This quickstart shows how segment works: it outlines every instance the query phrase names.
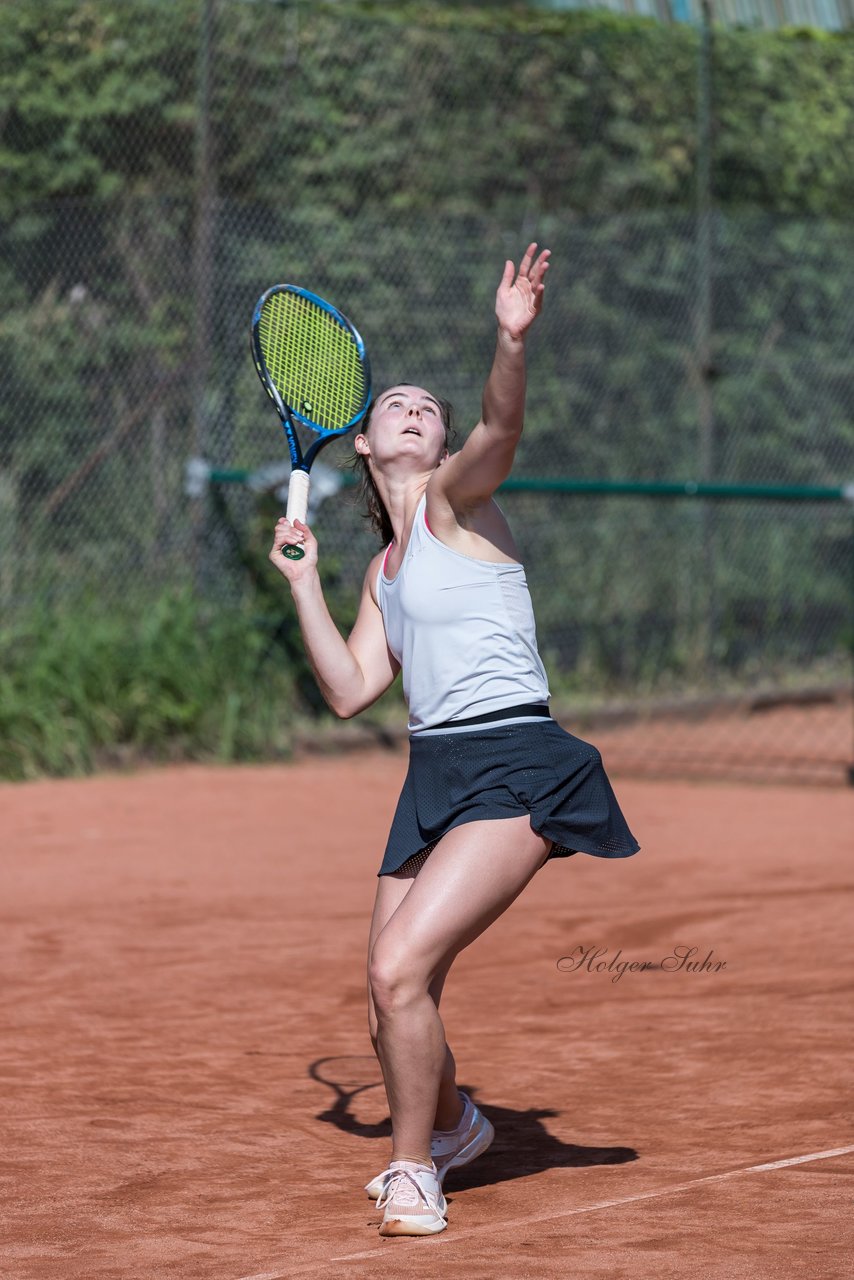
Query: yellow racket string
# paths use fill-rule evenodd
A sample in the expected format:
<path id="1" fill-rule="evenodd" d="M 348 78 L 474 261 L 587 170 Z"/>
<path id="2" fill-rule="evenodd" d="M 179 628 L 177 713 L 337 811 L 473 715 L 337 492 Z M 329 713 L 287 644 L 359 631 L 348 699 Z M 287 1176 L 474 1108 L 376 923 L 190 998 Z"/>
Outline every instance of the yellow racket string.
<path id="1" fill-rule="evenodd" d="M 357 345 L 352 335 L 332 315 L 309 300 L 297 294 L 283 292 L 274 294 L 264 303 L 259 320 L 258 332 L 261 351 L 268 371 L 279 393 L 288 406 L 325 430 L 339 430 L 345 427 L 362 406 L 365 393 L 365 376 Z"/>

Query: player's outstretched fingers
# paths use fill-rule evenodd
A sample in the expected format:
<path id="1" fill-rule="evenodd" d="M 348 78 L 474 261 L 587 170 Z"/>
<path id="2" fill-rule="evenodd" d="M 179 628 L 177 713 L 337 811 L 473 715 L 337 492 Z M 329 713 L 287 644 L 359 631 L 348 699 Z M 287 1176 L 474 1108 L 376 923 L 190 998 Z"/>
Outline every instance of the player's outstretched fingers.
<path id="1" fill-rule="evenodd" d="M 542 305 L 545 288 L 545 274 L 550 264 L 549 259 L 551 251 L 545 248 L 540 254 L 533 266 L 530 277 L 533 289 L 535 307 L 539 311 Z"/>
<path id="2" fill-rule="evenodd" d="M 529 275 L 531 266 L 537 249 L 537 242 L 531 242 L 528 246 L 521 260 L 519 271 L 520 276 L 526 277 Z"/>

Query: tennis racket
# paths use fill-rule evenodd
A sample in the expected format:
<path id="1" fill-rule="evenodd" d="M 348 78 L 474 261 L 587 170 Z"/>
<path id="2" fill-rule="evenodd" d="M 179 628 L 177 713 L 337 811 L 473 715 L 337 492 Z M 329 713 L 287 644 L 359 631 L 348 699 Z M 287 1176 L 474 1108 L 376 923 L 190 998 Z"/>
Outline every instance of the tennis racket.
<path id="1" fill-rule="evenodd" d="M 347 318 L 331 304 L 311 292 L 291 284 L 279 284 L 267 290 L 256 303 L 251 330 L 252 355 L 260 380 L 275 406 L 287 438 L 292 469 L 288 489 L 287 520 L 306 522 L 310 484 L 309 471 L 318 452 L 331 440 L 347 433 L 363 419 L 370 403 L 371 379 L 369 362 L 361 336 Z M 293 560 L 305 556 L 302 546 L 285 546 L 282 553 Z M 302 432 L 307 446 L 304 451 L 297 428 Z"/>

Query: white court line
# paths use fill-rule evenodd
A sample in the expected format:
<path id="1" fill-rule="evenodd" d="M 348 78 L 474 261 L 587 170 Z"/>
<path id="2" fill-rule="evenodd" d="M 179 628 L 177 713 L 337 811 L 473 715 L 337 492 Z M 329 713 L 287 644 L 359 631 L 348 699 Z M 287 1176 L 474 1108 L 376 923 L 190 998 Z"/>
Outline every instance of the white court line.
<path id="1" fill-rule="evenodd" d="M 435 1239 L 436 1244 L 446 1247 L 486 1231 L 493 1233 L 569 1217 L 674 1194 L 693 1187 L 749 1173 L 775 1170 L 813 1161 L 854 1153 L 854 1144 L 728 1171 L 723 1173 L 705 1176 L 655 1190 L 560 1211 L 528 1216 L 520 1219 L 486 1223 L 466 1230 L 456 1231 L 450 1236 L 440 1233 Z M 320 1263 L 291 1267 L 286 1271 L 267 1272 L 238 1278 L 238 1280 L 287 1280 L 294 1275 L 307 1274 L 328 1268 L 329 1262 L 362 1260 L 387 1254 L 388 1245 L 351 1254 L 334 1256 Z"/>
<path id="2" fill-rule="evenodd" d="M 239 1278 L 239 1280 L 282 1280 L 288 1274 L 280 1271 L 272 1272 L 258 1273 L 254 1275 Z"/>

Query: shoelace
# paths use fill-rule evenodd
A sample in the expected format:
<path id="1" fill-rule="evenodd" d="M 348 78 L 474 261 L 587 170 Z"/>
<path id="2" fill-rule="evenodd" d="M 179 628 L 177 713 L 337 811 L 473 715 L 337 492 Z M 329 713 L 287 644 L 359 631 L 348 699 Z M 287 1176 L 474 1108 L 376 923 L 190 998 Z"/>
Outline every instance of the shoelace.
<path id="1" fill-rule="evenodd" d="M 383 1208 L 393 1199 L 403 1208 L 416 1207 L 423 1201 L 438 1218 L 442 1217 L 434 1197 L 421 1186 L 415 1174 L 408 1170 L 395 1170 L 391 1174 L 376 1203 L 377 1208 Z"/>

